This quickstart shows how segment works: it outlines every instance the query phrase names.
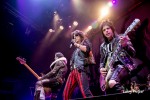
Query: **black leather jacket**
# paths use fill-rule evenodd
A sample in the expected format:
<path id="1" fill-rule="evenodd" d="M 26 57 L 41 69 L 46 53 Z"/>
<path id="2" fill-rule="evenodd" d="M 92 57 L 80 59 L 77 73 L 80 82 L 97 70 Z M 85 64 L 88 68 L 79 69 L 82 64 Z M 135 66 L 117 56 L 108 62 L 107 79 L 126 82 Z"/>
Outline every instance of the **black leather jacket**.
<path id="1" fill-rule="evenodd" d="M 89 52 L 92 50 L 91 45 L 91 44 L 88 39 L 84 40 L 83 39 L 82 45 L 85 45 L 87 50 L 86 51 L 86 52 L 81 51 L 79 48 L 76 48 L 72 55 L 72 57 L 70 61 L 70 65 L 71 67 L 70 68 L 71 70 L 75 68 L 77 68 L 83 71 L 89 72 L 89 70 L 87 66 L 88 66 L 87 63 L 87 61 L 86 61 L 89 56 Z"/>
<path id="2" fill-rule="evenodd" d="M 118 58 L 113 60 L 115 60 L 114 63 L 114 67 L 116 63 L 117 64 L 130 65 L 133 65 L 133 62 L 131 58 L 132 57 L 136 56 L 135 55 L 135 51 L 131 42 L 130 41 L 126 44 L 128 44 L 126 47 L 122 48 L 121 49 L 117 54 L 116 56 L 118 56 L 115 58 Z M 112 45 L 112 47 L 111 54 L 114 48 L 115 48 L 117 43 L 118 43 L 119 39 L 117 37 L 113 39 L 110 43 L 105 43 L 107 42 L 102 43 L 100 47 L 100 57 L 101 55 L 100 62 L 100 68 L 105 67 L 106 62 L 107 58 L 110 53 L 111 52 L 107 50 L 108 47 L 107 46 L 108 44 Z"/>
<path id="3" fill-rule="evenodd" d="M 67 72 L 67 66 L 65 62 L 63 61 L 58 61 L 58 63 L 57 61 L 53 67 L 53 69 L 42 77 L 41 80 L 43 79 L 47 79 L 54 80 L 54 81 L 59 79 L 64 80 L 65 80 L 65 76 Z"/>

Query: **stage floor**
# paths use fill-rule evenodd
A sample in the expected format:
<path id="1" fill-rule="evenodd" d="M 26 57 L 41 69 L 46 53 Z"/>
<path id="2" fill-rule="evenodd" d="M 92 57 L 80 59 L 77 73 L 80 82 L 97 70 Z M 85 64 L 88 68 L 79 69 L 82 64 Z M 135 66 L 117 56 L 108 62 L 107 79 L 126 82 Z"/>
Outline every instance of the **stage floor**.
<path id="1" fill-rule="evenodd" d="M 140 91 L 136 93 L 131 93 L 129 92 L 125 93 L 113 94 L 105 95 L 97 96 L 86 98 L 82 98 L 70 99 L 73 100 L 135 100 L 133 99 L 138 100 L 150 100 L 150 90 L 146 90 L 148 91 Z"/>

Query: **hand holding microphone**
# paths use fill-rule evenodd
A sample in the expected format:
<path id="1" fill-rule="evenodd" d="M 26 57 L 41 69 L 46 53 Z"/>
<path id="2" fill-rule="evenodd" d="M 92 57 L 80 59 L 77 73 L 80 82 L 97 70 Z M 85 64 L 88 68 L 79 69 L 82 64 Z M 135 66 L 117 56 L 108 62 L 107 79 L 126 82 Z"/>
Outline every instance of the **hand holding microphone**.
<path id="1" fill-rule="evenodd" d="M 74 44 L 75 42 L 75 39 L 72 39 L 71 42 L 70 47 L 71 49 Z"/>
<path id="2" fill-rule="evenodd" d="M 81 45 L 74 41 L 76 40 L 74 39 L 71 40 L 70 49 L 73 45 L 78 48 L 81 46 Z"/>

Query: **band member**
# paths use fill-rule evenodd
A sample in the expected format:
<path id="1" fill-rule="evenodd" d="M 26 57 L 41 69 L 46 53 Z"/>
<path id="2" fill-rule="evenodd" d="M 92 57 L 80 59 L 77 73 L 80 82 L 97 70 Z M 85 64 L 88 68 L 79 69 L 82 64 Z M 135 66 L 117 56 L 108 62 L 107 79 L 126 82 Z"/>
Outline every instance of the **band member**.
<path id="1" fill-rule="evenodd" d="M 113 25 L 111 21 L 109 20 L 103 20 L 101 23 L 100 28 L 100 32 L 101 32 L 104 39 L 104 41 L 100 46 L 100 65 L 99 69 L 100 73 L 100 86 L 102 82 L 103 81 L 101 77 L 105 77 L 109 76 L 109 77 L 106 82 L 106 89 L 104 89 L 106 93 L 121 93 L 123 92 L 123 88 L 122 86 L 125 82 L 128 76 L 130 71 L 132 71 L 135 67 L 133 62 L 131 58 L 135 56 L 135 50 L 132 45 L 128 36 L 127 35 L 125 36 L 117 34 Z M 119 46 L 120 50 L 117 52 L 115 52 L 117 46 L 118 48 Z M 115 53 L 115 59 L 111 59 L 112 55 L 114 55 L 114 51 Z M 109 70 L 111 72 L 110 67 L 111 66 L 112 72 L 113 73 L 108 73 Z M 108 65 L 112 62 L 114 62 L 111 64 L 113 65 Z M 118 42 L 120 44 L 118 47 Z"/>
<path id="2" fill-rule="evenodd" d="M 76 31 L 72 32 L 72 42 L 75 47 L 75 49 L 72 55 L 72 57 L 70 61 L 70 68 L 71 72 L 70 72 L 67 80 L 66 83 L 64 90 L 63 95 L 64 100 L 69 100 L 71 97 L 73 93 L 73 92 L 77 85 L 79 86 L 81 93 L 83 97 L 84 98 L 88 97 L 93 96 L 90 90 L 89 83 L 89 65 L 91 62 L 87 59 L 91 56 L 94 62 L 94 57 L 90 55 L 92 55 L 91 49 L 92 50 L 90 41 L 85 37 L 83 32 L 78 30 L 74 30 Z"/>
<path id="3" fill-rule="evenodd" d="M 55 55 L 55 60 L 51 63 L 50 67 L 51 71 L 41 77 L 38 78 L 40 79 L 36 82 L 35 89 L 34 100 L 45 100 L 46 93 L 47 89 L 50 94 L 51 92 L 52 97 L 51 95 L 51 100 L 55 99 L 54 100 L 58 97 L 57 96 L 58 90 L 60 89 L 65 80 L 65 76 L 67 71 L 67 60 L 61 52 L 56 52 Z"/>

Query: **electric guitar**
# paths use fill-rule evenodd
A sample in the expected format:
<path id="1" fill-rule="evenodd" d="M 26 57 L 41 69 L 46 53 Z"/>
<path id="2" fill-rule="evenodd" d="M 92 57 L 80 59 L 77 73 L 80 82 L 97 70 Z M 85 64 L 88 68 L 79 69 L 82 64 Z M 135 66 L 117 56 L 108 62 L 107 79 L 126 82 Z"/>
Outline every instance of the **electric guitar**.
<path id="1" fill-rule="evenodd" d="M 32 70 L 28 64 L 27 64 L 25 59 L 20 57 L 17 57 L 16 60 L 17 60 L 21 63 L 19 64 L 22 64 L 35 76 L 38 80 L 40 76 L 36 73 L 34 73 L 36 72 Z M 45 95 L 48 96 L 49 96 L 51 92 L 51 88 L 47 87 L 44 87 Z"/>
<path id="2" fill-rule="evenodd" d="M 21 63 L 19 64 L 23 64 L 34 76 L 38 79 L 39 79 L 39 75 L 36 73 L 34 73 L 36 72 L 32 70 L 28 64 L 27 64 L 25 59 L 20 57 L 17 57 L 16 60 L 17 60 Z"/>
<path id="3" fill-rule="evenodd" d="M 106 77 L 105 77 L 101 75 L 100 76 L 100 87 L 102 91 L 103 91 L 107 90 L 105 89 L 108 88 L 108 84 L 107 84 L 109 80 L 113 73 L 114 69 L 112 65 L 114 64 L 114 60 L 116 59 L 118 53 L 121 49 L 121 45 L 119 41 L 116 46 L 117 46 L 113 53 L 111 57 L 108 57 L 105 67 L 106 68 L 108 68 L 107 72 L 108 70 Z M 127 29 L 124 33 L 123 36 L 125 36 L 130 32 L 134 30 L 135 30 L 135 27 L 136 29 L 139 24 L 140 26 L 140 20 L 139 19 L 135 19 Z"/>

